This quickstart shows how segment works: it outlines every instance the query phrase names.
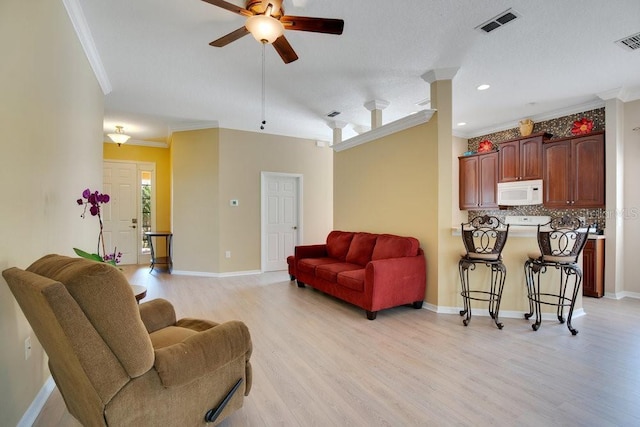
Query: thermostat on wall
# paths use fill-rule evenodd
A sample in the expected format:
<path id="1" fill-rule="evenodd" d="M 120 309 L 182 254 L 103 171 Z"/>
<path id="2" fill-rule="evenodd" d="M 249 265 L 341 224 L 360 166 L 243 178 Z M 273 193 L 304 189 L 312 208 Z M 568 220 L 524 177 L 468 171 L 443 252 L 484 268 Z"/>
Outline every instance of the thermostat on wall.
<path id="1" fill-rule="evenodd" d="M 231 199 L 230 202 L 230 206 L 238 206 L 239 204 L 239 200 L 237 199 Z"/>

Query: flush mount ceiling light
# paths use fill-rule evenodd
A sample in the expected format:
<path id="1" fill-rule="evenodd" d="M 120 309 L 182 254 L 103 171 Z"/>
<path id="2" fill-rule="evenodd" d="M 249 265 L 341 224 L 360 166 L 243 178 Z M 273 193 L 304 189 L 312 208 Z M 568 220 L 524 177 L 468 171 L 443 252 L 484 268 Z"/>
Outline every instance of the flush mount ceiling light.
<path id="1" fill-rule="evenodd" d="M 271 16 L 271 5 L 269 5 L 265 14 L 263 15 L 253 15 L 247 19 L 245 25 L 247 29 L 257 41 L 268 44 L 272 44 L 276 39 L 284 34 L 284 25 L 279 21 Z"/>
<path id="2" fill-rule="evenodd" d="M 477 87 L 477 90 L 481 91 L 486 90 L 490 88 L 490 85 L 488 84 L 482 84 Z"/>
<path id="3" fill-rule="evenodd" d="M 115 133 L 111 133 L 107 135 L 113 142 L 118 144 L 118 146 L 121 146 L 121 144 L 126 143 L 130 138 L 131 137 L 123 133 L 123 126 L 115 126 L 116 130 L 115 129 Z"/>

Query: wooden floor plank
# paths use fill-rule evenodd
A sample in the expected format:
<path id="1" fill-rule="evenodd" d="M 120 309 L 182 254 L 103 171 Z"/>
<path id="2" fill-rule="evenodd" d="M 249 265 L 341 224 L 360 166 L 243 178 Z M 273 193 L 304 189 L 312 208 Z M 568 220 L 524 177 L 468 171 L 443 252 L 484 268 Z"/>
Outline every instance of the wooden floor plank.
<path id="1" fill-rule="evenodd" d="M 544 425 L 619 426 L 640 425 L 640 328 L 640 300 L 584 299 L 585 316 L 574 318 L 573 324 L 580 332 L 573 337 L 565 325 L 545 319 L 539 331 L 532 331 L 529 320 L 504 318 L 504 329 L 498 330 L 491 319 L 477 310 L 469 326 L 463 326 L 460 316 L 402 307 L 381 311 L 375 321 L 369 321 L 362 310 L 309 288 L 298 288 L 284 272 L 224 278 L 191 277 L 156 272 L 148 273 L 148 268 L 128 266 L 123 270 L 131 282 L 148 287 L 147 296 L 142 302 L 161 297 L 172 301 L 179 317 L 200 317 L 220 322 L 233 319 L 243 320 L 250 329 L 254 346 L 252 361 L 254 372 L 253 388 L 243 408 L 221 423 L 227 427 L 266 426 L 357 426 L 444 425 L 470 426 L 499 425 L 539 426 Z M 56 388 L 33 426 L 40 427 L 74 427 L 80 425 L 65 411 L 64 404 Z"/>

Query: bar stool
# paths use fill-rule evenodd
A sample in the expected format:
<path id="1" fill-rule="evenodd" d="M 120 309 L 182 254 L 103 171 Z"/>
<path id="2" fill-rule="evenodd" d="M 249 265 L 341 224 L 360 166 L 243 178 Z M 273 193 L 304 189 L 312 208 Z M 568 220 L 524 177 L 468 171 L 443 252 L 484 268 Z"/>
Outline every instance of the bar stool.
<path id="1" fill-rule="evenodd" d="M 461 233 L 466 252 L 459 261 L 459 270 L 462 288 L 461 295 L 463 299 L 464 309 L 460 311 L 460 316 L 465 316 L 462 323 L 467 327 L 471 318 L 471 300 L 483 301 L 488 302 L 489 313 L 498 328 L 502 329 L 503 325 L 498 318 L 500 305 L 506 274 L 506 268 L 502 261 L 501 254 L 507 239 L 509 226 L 500 221 L 497 217 L 485 215 L 475 218 L 468 223 L 461 224 Z M 491 274 L 489 290 L 481 289 L 471 290 L 469 286 L 469 271 L 475 270 L 477 264 L 483 264 L 490 269 Z"/>
<path id="2" fill-rule="evenodd" d="M 541 304 L 556 306 L 556 314 L 560 323 L 565 323 L 564 314 L 564 307 L 570 307 L 566 323 L 572 335 L 576 335 L 579 331 L 572 327 L 571 322 L 575 303 L 582 280 L 582 270 L 578 264 L 578 259 L 585 245 L 592 226 L 585 227 L 579 218 L 566 215 L 561 217 L 553 218 L 548 224 L 538 225 L 537 237 L 540 254 L 530 254 L 524 266 L 529 303 L 529 312 L 524 315 L 527 320 L 535 314 L 535 323 L 531 325 L 534 332 L 541 326 Z M 558 293 L 540 292 L 540 275 L 546 273 L 548 267 L 553 267 L 561 272 Z M 566 293 L 570 283 L 572 284 L 572 292 Z"/>

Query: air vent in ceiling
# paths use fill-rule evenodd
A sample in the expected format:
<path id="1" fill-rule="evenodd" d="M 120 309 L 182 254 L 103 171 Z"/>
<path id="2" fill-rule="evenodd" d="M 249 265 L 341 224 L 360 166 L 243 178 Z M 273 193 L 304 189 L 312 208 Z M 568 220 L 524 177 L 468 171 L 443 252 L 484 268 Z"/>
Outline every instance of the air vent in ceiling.
<path id="1" fill-rule="evenodd" d="M 335 117 L 340 114 L 342 113 L 338 111 L 333 111 L 329 113 L 328 112 L 327 117 Z"/>
<path id="2" fill-rule="evenodd" d="M 502 13 L 474 28 L 484 33 L 488 33 L 493 31 L 503 26 L 521 16 L 510 8 Z"/>
<path id="3" fill-rule="evenodd" d="M 617 44 L 623 48 L 627 50 L 631 50 L 631 51 L 640 49 L 640 33 L 639 33 L 632 35 L 619 40 L 615 42 Z"/>

